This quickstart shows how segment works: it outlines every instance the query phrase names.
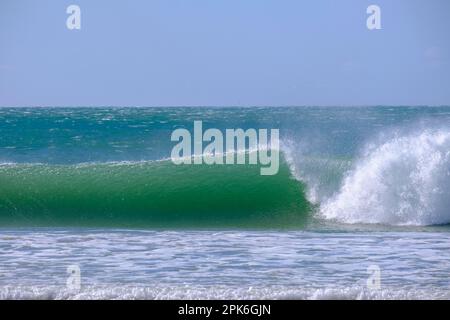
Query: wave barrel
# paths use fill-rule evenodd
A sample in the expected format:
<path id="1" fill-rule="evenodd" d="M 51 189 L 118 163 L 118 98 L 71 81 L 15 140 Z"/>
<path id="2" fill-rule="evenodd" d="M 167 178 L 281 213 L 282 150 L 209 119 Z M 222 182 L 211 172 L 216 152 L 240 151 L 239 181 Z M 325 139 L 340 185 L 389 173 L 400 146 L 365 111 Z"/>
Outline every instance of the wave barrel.
<path id="1" fill-rule="evenodd" d="M 0 165 L 0 222 L 2 226 L 53 227 L 63 226 L 116 227 L 158 227 L 165 228 L 190 227 L 194 228 L 211 227 L 263 228 L 294 227 L 302 224 L 310 208 L 303 191 L 303 187 L 297 180 L 293 179 L 287 164 L 283 160 L 277 175 L 271 176 L 261 176 L 258 165 L 174 165 L 171 160 L 142 162 L 82 164 L 74 165 L 20 164 Z"/>

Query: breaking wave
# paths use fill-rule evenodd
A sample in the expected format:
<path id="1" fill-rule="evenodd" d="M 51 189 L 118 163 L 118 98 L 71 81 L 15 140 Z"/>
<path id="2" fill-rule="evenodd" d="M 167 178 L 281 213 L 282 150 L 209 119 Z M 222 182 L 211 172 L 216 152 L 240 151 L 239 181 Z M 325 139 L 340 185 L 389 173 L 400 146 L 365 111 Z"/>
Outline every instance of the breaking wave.
<path id="1" fill-rule="evenodd" d="M 322 204 L 320 212 L 323 217 L 346 223 L 370 223 L 396 225 L 433 225 L 446 224 L 450 222 L 450 131 L 446 129 L 433 130 L 427 129 L 419 132 L 396 136 L 383 142 L 370 145 L 356 163 L 353 169 L 347 173 L 339 190 L 336 194 Z"/>
<path id="2" fill-rule="evenodd" d="M 0 164 L 0 222 L 2 226 L 46 226 L 141 227 L 224 227 L 262 228 L 283 227 L 302 228 L 311 216 L 346 224 L 373 224 L 422 226 L 450 224 L 450 131 L 446 129 L 423 129 L 410 133 L 396 134 L 368 145 L 360 156 L 355 158 L 317 157 L 302 154 L 301 143 L 282 143 L 279 173 L 273 176 L 261 176 L 259 165 L 175 165 L 168 159 L 154 161 L 114 162 L 59 165 L 40 163 L 27 164 L 9 163 Z"/>
<path id="3" fill-rule="evenodd" d="M 42 226 L 47 227 L 64 226 L 121 227 L 241 227 L 249 228 L 298 227 L 303 224 L 310 210 L 310 205 L 303 192 L 303 185 L 293 178 L 286 162 L 282 159 L 278 174 L 271 176 L 261 176 L 259 165 L 175 165 L 170 160 L 108 163 L 92 163 L 72 165 L 30 164 L 8 164 L 0 165 L 0 222 L 2 226 Z"/>

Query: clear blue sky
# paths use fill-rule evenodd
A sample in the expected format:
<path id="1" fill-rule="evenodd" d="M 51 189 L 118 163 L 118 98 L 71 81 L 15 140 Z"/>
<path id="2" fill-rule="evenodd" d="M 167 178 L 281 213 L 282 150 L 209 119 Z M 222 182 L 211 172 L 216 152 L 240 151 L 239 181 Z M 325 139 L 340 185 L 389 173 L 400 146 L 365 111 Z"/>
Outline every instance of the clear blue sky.
<path id="1" fill-rule="evenodd" d="M 450 1 L 446 0 L 313 0 L 135 0 L 131 1 L 83 0 L 0 0 L 0 106 L 113 106 L 225 105 L 450 105 Z M 366 7 L 374 3 L 381 7 L 382 30 L 369 31 L 366 27 Z M 81 30 L 70 31 L 66 27 L 66 7 L 74 3 L 81 7 Z"/>

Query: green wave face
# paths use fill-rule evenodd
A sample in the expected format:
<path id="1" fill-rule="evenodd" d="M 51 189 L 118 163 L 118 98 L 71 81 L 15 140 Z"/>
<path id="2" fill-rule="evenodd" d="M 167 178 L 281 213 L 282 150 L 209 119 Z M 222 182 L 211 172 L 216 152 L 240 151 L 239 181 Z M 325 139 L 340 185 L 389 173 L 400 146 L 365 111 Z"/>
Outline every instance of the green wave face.
<path id="1" fill-rule="evenodd" d="M 2 226 L 42 226 L 46 227 L 65 226 L 114 227 L 190 227 L 194 228 L 211 227 L 273 228 L 284 227 L 297 227 L 303 225 L 310 207 L 304 195 L 303 186 L 292 177 L 288 165 L 282 160 L 278 174 L 271 176 L 260 176 L 260 166 L 249 165 L 175 165 L 170 161 L 127 163 L 72 165 L 41 165 L 37 164 L 9 165 L 0 166 L 0 222 Z"/>

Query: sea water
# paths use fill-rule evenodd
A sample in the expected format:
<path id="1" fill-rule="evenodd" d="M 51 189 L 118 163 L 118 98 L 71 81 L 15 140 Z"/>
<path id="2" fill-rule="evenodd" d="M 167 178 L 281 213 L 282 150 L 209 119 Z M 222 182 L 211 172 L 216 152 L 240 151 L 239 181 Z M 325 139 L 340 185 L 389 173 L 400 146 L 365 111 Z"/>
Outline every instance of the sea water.
<path id="1" fill-rule="evenodd" d="M 0 298 L 147 298 L 298 298 L 302 299 L 339 298 L 366 299 L 450 298 L 450 107 L 354 107 L 142 108 L 106 108 L 0 108 Z M 201 120 L 205 128 L 279 129 L 281 162 L 278 175 L 261 177 L 258 165 L 176 165 L 171 162 L 171 133 L 178 128 L 192 129 L 195 120 Z M 68 285 L 73 265 L 78 268 L 80 286 L 75 288 Z"/>

